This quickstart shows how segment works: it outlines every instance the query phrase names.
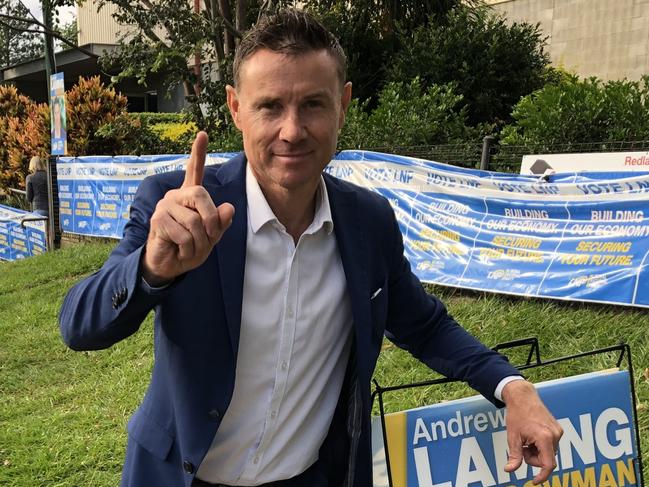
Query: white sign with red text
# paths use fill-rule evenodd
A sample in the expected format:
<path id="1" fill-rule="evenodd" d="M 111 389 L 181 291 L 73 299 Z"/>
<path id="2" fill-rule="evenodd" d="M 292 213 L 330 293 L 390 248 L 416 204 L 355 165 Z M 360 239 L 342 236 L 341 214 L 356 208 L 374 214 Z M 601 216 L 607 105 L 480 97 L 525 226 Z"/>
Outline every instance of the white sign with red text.
<path id="1" fill-rule="evenodd" d="M 542 174 L 545 169 L 551 170 L 557 173 L 566 172 L 603 172 L 636 171 L 645 172 L 649 171 L 649 151 L 641 152 L 620 152 L 596 153 L 550 154 L 524 155 L 522 159 L 520 174 Z M 544 170 L 534 169 L 535 163 L 537 168 L 543 168 Z"/>

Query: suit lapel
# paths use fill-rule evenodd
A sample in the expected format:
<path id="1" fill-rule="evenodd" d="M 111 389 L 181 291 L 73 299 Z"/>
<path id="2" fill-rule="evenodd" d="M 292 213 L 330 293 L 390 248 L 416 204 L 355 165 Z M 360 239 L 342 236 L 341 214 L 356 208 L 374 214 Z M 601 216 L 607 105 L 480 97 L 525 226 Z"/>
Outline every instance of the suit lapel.
<path id="1" fill-rule="evenodd" d="M 363 359 L 370 348 L 371 332 L 371 318 L 369 288 L 368 263 L 369 258 L 367 237 L 357 202 L 357 196 L 355 192 L 342 189 L 335 183 L 326 178 L 335 233 L 347 284 L 347 288 L 351 303 L 356 349 L 359 367 L 368 361 Z"/>
<path id="2" fill-rule="evenodd" d="M 215 248 L 218 262 L 219 276 L 224 308 L 233 354 L 236 360 L 238 349 L 241 321 L 242 304 L 247 232 L 247 202 L 245 188 L 245 159 L 239 156 L 221 169 L 218 175 L 221 181 L 214 184 L 205 183 L 205 185 L 217 206 L 224 202 L 230 202 L 235 208 L 235 213 L 231 227 L 227 230 Z"/>

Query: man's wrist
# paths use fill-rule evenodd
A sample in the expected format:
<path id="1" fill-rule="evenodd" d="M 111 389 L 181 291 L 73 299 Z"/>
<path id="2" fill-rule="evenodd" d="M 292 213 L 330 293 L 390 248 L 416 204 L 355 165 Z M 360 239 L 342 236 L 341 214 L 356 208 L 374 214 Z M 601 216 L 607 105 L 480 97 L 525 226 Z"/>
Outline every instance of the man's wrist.
<path id="1" fill-rule="evenodd" d="M 169 286 L 175 279 L 166 279 L 158 276 L 151 272 L 150 267 L 147 262 L 147 248 L 145 244 L 142 250 L 140 261 L 140 266 L 139 271 L 142 282 L 144 284 L 152 290 L 161 289 Z"/>
<path id="2" fill-rule="evenodd" d="M 511 375 L 513 376 L 508 376 L 502 379 L 498 384 L 494 392 L 494 397 L 498 400 L 502 402 L 507 403 L 503 394 L 505 387 L 509 384 L 516 381 L 525 381 L 525 377 L 518 375 Z"/>

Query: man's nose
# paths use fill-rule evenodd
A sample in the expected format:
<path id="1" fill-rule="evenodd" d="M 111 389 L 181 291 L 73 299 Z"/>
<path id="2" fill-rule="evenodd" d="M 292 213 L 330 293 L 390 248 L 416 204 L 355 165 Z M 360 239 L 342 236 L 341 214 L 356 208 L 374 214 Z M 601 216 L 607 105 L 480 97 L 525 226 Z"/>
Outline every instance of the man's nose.
<path id="1" fill-rule="evenodd" d="M 299 112 L 291 110 L 286 113 L 281 122 L 279 137 L 282 140 L 286 142 L 293 143 L 298 142 L 305 138 L 307 132 L 305 123 Z"/>

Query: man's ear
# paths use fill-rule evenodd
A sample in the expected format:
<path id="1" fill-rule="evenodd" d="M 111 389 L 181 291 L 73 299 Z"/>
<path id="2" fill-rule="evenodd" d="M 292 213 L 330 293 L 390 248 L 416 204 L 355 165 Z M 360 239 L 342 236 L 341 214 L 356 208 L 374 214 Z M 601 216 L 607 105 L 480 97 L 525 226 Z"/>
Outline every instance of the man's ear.
<path id="1" fill-rule="evenodd" d="M 346 113 L 348 108 L 351 101 L 352 91 L 352 82 L 346 82 L 342 88 L 341 103 L 341 110 L 339 118 L 339 125 L 338 129 L 340 130 L 344 126 L 345 118 Z"/>
<path id="2" fill-rule="evenodd" d="M 239 124 L 239 107 L 240 107 L 237 93 L 235 88 L 230 85 L 226 85 L 226 96 L 227 104 L 234 122 L 235 126 L 240 129 Z"/>

